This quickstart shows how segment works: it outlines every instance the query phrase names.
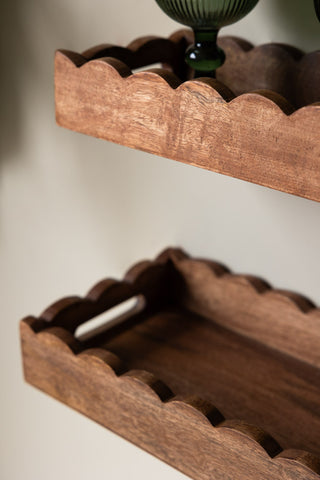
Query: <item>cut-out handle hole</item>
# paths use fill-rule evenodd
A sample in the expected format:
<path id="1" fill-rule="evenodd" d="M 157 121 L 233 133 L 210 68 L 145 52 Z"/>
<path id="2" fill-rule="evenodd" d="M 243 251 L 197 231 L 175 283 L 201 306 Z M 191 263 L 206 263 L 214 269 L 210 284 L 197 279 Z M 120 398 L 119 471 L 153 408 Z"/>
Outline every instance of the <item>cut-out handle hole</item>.
<path id="1" fill-rule="evenodd" d="M 162 63 L 158 62 L 157 63 L 147 64 L 148 65 L 143 65 L 140 67 L 133 68 L 132 71 L 134 73 L 136 73 L 152 69 L 156 69 L 157 68 L 162 69 L 164 68 Z"/>
<path id="2" fill-rule="evenodd" d="M 113 327 L 118 323 L 123 321 L 127 317 L 142 311 L 145 305 L 145 299 L 143 295 L 139 295 L 130 298 L 113 307 L 78 326 L 75 332 L 75 337 L 82 341 L 87 340 L 109 328 Z"/>

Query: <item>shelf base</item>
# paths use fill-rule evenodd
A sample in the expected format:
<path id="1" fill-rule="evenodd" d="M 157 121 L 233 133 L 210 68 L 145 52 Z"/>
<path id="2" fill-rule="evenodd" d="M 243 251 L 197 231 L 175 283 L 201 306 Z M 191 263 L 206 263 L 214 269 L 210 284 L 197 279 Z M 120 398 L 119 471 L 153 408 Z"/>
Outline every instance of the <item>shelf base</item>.
<path id="1" fill-rule="evenodd" d="M 179 250 L 167 250 L 153 262 L 142 262 L 131 269 L 122 282 L 107 280 L 100 282 L 84 298 L 72 297 L 63 299 L 47 309 L 39 318 L 28 317 L 21 322 L 21 335 L 25 377 L 28 382 L 141 447 L 194 479 L 225 478 L 261 480 L 271 479 L 306 480 L 320 480 L 320 328 L 320 311 L 303 297 L 270 289 L 265 282 L 255 278 L 233 275 L 217 263 L 191 259 Z M 90 333 L 80 337 L 74 333 L 80 325 L 132 296 L 139 296 L 140 301 L 133 311 L 112 320 Z"/>

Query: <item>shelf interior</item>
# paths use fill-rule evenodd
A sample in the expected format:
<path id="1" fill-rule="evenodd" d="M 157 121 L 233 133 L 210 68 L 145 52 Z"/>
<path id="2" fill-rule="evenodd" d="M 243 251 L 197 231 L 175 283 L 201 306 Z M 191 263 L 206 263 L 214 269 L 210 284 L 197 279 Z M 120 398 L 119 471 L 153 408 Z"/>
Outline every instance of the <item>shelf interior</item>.
<path id="1" fill-rule="evenodd" d="M 196 395 L 213 403 L 227 419 L 238 419 L 254 425 L 259 425 L 275 438 L 283 448 L 302 449 L 320 455 L 320 372 L 317 368 L 278 352 L 255 341 L 234 333 L 203 317 L 179 308 L 169 307 L 159 312 L 145 317 L 134 327 L 108 340 L 101 335 L 94 341 L 94 346 L 105 348 L 119 356 L 130 369 L 144 369 L 151 372 L 167 384 L 176 395 Z"/>
<path id="2" fill-rule="evenodd" d="M 297 109 L 320 101 L 320 70 L 319 65 L 320 51 L 307 54 L 297 48 L 286 44 L 272 43 L 255 47 L 249 42 L 241 38 L 230 36 L 220 36 L 217 43 L 226 52 L 226 60 L 223 66 L 217 70 L 217 80 L 230 89 L 235 96 L 260 90 L 268 90 L 281 96 L 291 104 L 289 108 Z M 82 52 L 82 62 L 109 57 L 113 57 L 125 63 L 133 72 L 160 67 L 174 73 L 179 83 L 189 80 L 194 77 L 194 72 L 184 63 L 185 50 L 194 43 L 194 37 L 192 31 L 188 29 L 182 29 L 172 34 L 168 39 L 151 37 L 143 37 L 135 40 L 125 48 L 106 44 L 99 45 Z M 287 106 L 282 101 L 283 109 Z"/>

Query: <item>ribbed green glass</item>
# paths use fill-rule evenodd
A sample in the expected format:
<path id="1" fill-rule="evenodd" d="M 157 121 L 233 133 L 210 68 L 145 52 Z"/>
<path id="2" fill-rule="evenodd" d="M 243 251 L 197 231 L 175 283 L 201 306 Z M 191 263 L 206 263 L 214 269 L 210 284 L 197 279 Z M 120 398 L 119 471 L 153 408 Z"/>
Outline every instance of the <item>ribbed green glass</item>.
<path id="1" fill-rule="evenodd" d="M 259 1 L 257 0 L 156 0 L 161 9 L 170 17 L 178 22 L 193 28 L 195 35 L 195 45 L 189 48 L 186 54 L 186 62 L 196 71 L 195 76 L 214 76 L 216 68 L 223 64 L 225 57 L 223 51 L 217 47 L 216 41 L 218 32 L 221 27 L 231 24 L 239 20 L 251 11 Z"/>
<path id="2" fill-rule="evenodd" d="M 257 4 L 258 0 L 156 0 L 159 5 L 166 14 L 178 22 L 193 28 L 198 28 L 219 29 L 224 26 L 234 23 L 243 17 L 251 11 L 253 7 Z"/>

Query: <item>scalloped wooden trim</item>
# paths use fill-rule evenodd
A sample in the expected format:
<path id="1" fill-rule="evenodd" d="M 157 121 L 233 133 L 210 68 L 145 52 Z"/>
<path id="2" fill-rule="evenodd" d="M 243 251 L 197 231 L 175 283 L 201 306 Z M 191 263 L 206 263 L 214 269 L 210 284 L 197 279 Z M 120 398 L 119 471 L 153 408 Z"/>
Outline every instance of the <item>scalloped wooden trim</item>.
<path id="1" fill-rule="evenodd" d="M 281 95 L 297 109 L 320 101 L 320 51 L 305 54 L 296 48 L 283 44 L 273 43 L 256 46 L 241 42 L 235 37 L 222 37 L 220 43 L 227 55 L 227 60 L 224 66 L 218 70 L 217 76 L 218 80 L 228 85 L 237 96 L 255 90 L 263 89 L 275 92 Z"/>
<path id="2" fill-rule="evenodd" d="M 169 250 L 159 256 L 162 262 L 168 256 L 174 264 L 176 270 L 181 276 L 181 282 L 177 293 L 178 302 L 184 307 L 204 316 L 225 327 L 308 363 L 320 369 L 320 308 L 315 307 L 310 300 L 296 293 L 273 288 L 261 279 L 252 276 L 233 274 L 229 270 L 214 262 L 201 259 L 193 259 L 179 251 Z"/>
<path id="3" fill-rule="evenodd" d="M 126 371 L 120 359 L 111 353 L 100 349 L 90 349 L 75 355 L 61 334 L 52 329 L 36 334 L 26 323 L 21 322 L 21 332 L 26 380 L 47 393 L 114 431 L 195 479 L 214 478 L 210 475 L 228 475 L 232 478 L 261 479 L 269 478 L 282 480 L 284 472 L 288 480 L 318 480 L 320 473 L 320 462 L 318 458 L 306 452 L 289 450 L 283 451 L 273 439 L 259 428 L 234 420 L 225 421 L 219 411 L 209 403 L 197 397 L 187 398 L 175 397 L 168 386 L 146 371 Z M 192 457 L 185 457 L 187 450 L 192 448 Z M 50 364 L 50 354 L 55 356 L 54 364 Z M 193 442 L 194 435 L 198 441 Z M 84 393 L 83 385 L 87 385 Z"/>
<path id="4" fill-rule="evenodd" d="M 249 275 L 232 274 L 229 269 L 213 261 L 190 258 L 183 250 L 169 248 L 163 252 L 153 261 L 142 261 L 133 266 L 126 274 L 124 280 L 104 279 L 99 282 L 83 297 L 76 296 L 66 297 L 50 305 L 38 318 L 28 317 L 28 322 L 36 332 L 48 327 L 62 327 L 72 333 L 83 323 L 126 300 L 139 295 L 147 300 L 144 308 L 145 316 L 172 302 L 213 320 L 224 327 L 246 336 L 317 367 L 320 368 L 320 310 L 308 299 L 297 293 L 273 288 L 262 279 Z M 137 321 L 133 311 L 127 320 L 122 319 L 109 322 L 108 336 L 116 335 Z M 174 288 L 172 288 L 172 280 L 168 281 L 168 264 L 174 264 Z"/>
<path id="5" fill-rule="evenodd" d="M 282 450 L 275 440 L 260 428 L 235 419 L 226 420 L 216 407 L 209 402 L 196 396 L 176 396 L 170 387 L 149 372 L 140 370 L 128 370 L 122 361 L 114 354 L 101 348 L 88 348 L 72 336 L 75 326 L 70 311 L 84 322 L 92 316 L 92 310 L 88 309 L 88 302 L 96 312 L 110 307 L 129 295 L 143 293 L 154 301 L 152 308 L 159 306 L 159 298 L 166 303 L 175 301 L 177 305 L 187 306 L 201 313 L 200 303 L 206 305 L 207 299 L 202 297 L 196 303 L 197 283 L 210 297 L 213 304 L 219 303 L 215 286 L 223 282 L 218 289 L 225 308 L 235 295 L 240 308 L 247 305 L 243 298 L 243 291 L 250 295 L 250 321 L 256 323 L 254 310 L 262 298 L 276 305 L 279 319 L 285 317 L 289 310 L 291 323 L 293 311 L 304 323 L 311 315 L 315 324 L 320 318 L 320 311 L 307 300 L 299 295 L 273 290 L 263 281 L 254 277 L 231 274 L 226 268 L 214 262 L 190 259 L 182 250 L 167 249 L 152 262 L 146 261 L 138 263 L 128 271 L 124 281 L 102 280 L 82 299 L 78 297 L 68 297 L 52 305 L 39 318 L 29 317 L 21 321 L 21 337 L 25 376 L 27 381 L 121 435 L 195 479 L 225 478 L 226 473 L 230 478 L 261 479 L 314 480 L 320 479 L 320 458 L 307 452 L 298 450 Z M 219 307 L 211 312 L 212 305 L 204 309 L 217 320 Z M 160 287 L 161 295 L 149 296 L 150 286 L 152 290 Z M 268 317 L 265 327 L 269 331 L 275 327 Z M 264 316 L 260 305 L 256 310 Z M 185 300 L 189 295 L 192 300 L 190 304 Z M 235 285 L 238 291 L 231 292 Z M 124 323 L 124 329 L 131 326 Z M 262 307 L 268 310 L 267 303 Z"/>
<path id="6" fill-rule="evenodd" d="M 227 59 L 223 67 L 218 70 L 217 75 L 218 80 L 228 86 L 236 96 L 256 90 L 269 90 L 280 94 L 297 108 L 315 103 L 320 101 L 320 50 L 306 54 L 300 50 L 287 44 L 272 43 L 255 46 L 241 38 L 230 36 L 223 36 L 217 41 L 227 54 Z M 110 44 L 99 45 L 82 52 L 81 64 L 96 59 L 106 57 L 112 57 L 122 61 L 131 69 L 140 68 L 155 63 L 163 63 L 169 68 L 183 81 L 191 78 L 192 72 L 188 72 L 184 62 L 184 54 L 186 47 L 194 42 L 192 30 L 183 29 L 177 31 L 168 38 L 149 36 L 141 37 L 133 41 L 126 47 L 121 47 Z"/>
<path id="7" fill-rule="evenodd" d="M 255 73 L 260 90 L 235 96 L 225 84 L 208 79 L 199 79 L 182 83 L 173 71 L 157 69 L 132 74 L 130 67 L 117 58 L 99 56 L 103 54 L 116 54 L 133 66 L 143 64 L 152 57 L 152 44 L 157 47 L 153 58 L 159 58 L 164 39 L 155 39 L 144 41 L 130 50 L 107 46 L 99 47 L 81 55 L 66 51 L 57 51 L 55 61 L 55 84 L 56 118 L 58 124 L 69 129 L 207 169 L 314 200 L 320 201 L 320 145 L 318 131 L 320 116 L 320 103 L 306 106 L 295 111 L 291 104 L 275 91 L 266 89 L 272 77 L 271 86 L 283 92 L 285 69 L 280 80 L 269 70 L 261 72 L 256 66 L 258 60 L 264 66 L 268 57 L 278 59 L 270 65 L 291 65 L 288 72 L 299 70 L 298 79 L 305 78 L 303 98 L 310 94 L 313 99 L 320 99 L 319 82 L 314 82 L 317 87 L 310 88 L 313 76 L 320 79 L 320 52 L 300 57 L 295 49 L 273 44 L 250 49 L 247 44 L 238 40 L 227 38 L 224 42 L 232 61 L 231 51 L 243 67 L 244 55 L 249 68 Z M 225 65 L 218 76 L 230 86 L 229 78 L 240 78 L 233 90 L 243 91 L 238 62 Z M 181 49 L 181 41 L 173 56 Z M 296 94 L 291 92 L 289 98 L 295 98 Z M 177 74 L 181 65 L 173 69 Z"/>

